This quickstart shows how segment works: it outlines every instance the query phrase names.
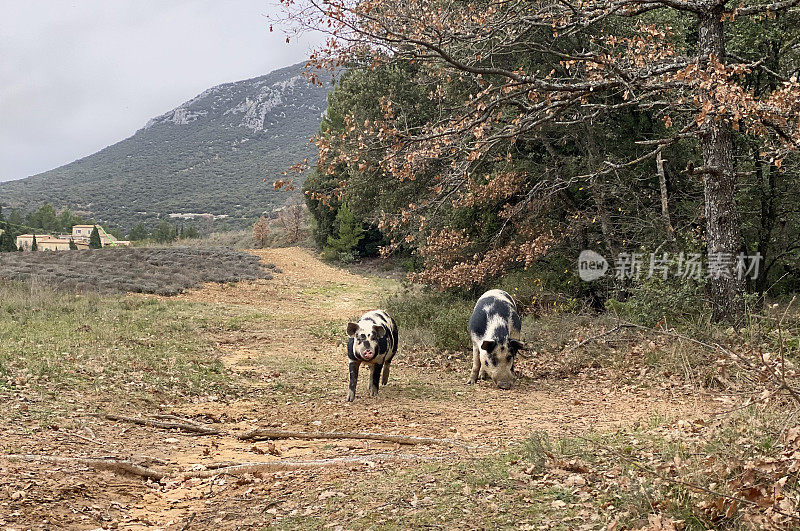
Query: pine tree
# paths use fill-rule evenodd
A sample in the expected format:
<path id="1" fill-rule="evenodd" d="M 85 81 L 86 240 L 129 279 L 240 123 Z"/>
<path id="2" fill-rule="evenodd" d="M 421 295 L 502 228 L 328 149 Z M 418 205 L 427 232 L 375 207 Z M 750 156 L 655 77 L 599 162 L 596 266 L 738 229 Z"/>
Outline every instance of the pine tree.
<path id="1" fill-rule="evenodd" d="M 73 238 L 70 238 L 69 243 L 69 249 L 72 250 L 78 250 L 78 248 Z"/>
<path id="2" fill-rule="evenodd" d="M 102 244 L 98 228 L 97 226 L 94 226 L 92 231 L 90 235 L 89 246 L 90 249 L 100 249 L 102 246 Z"/>
<path id="3" fill-rule="evenodd" d="M 38 251 L 38 246 L 36 238 L 36 236 L 34 233 L 31 247 L 31 251 Z"/>
<path id="4" fill-rule="evenodd" d="M 157 243 L 166 243 L 174 241 L 177 235 L 176 228 L 165 220 L 162 220 L 153 231 L 151 236 Z"/>
<path id="5" fill-rule="evenodd" d="M 13 252 L 18 250 L 15 244 L 14 238 L 10 231 L 10 226 L 6 223 L 6 228 L 2 234 L 0 234 L 0 252 Z"/>
<path id="6" fill-rule="evenodd" d="M 6 222 L 2 212 L 2 206 L 0 206 L 0 252 L 8 252 L 17 250 L 14 240 L 13 234 L 11 232 L 11 228 L 10 224 Z"/>
<path id="7" fill-rule="evenodd" d="M 148 232 L 144 224 L 140 222 L 133 226 L 130 232 L 129 237 L 130 240 L 135 241 L 143 240 L 148 238 Z"/>
<path id="8" fill-rule="evenodd" d="M 342 261 L 351 261 L 354 257 L 354 251 L 357 246 L 363 237 L 364 231 L 361 221 L 357 219 L 346 203 L 341 205 L 336 215 L 336 219 L 338 226 L 337 237 L 328 236 L 327 243 L 323 250 L 323 256 L 327 259 L 338 259 Z"/>

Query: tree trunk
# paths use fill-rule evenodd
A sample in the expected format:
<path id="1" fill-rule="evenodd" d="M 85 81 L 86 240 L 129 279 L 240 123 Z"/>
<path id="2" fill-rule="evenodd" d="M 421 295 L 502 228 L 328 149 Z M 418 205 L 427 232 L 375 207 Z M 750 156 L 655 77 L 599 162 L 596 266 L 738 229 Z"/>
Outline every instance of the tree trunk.
<path id="1" fill-rule="evenodd" d="M 661 202 L 662 216 L 666 232 L 667 241 L 673 242 L 675 238 L 674 233 L 674 229 L 671 223 L 668 201 L 666 178 L 664 168 L 664 163 L 661 151 L 659 151 L 656 156 L 657 171 L 659 179 Z"/>
<path id="2" fill-rule="evenodd" d="M 600 181 L 597 175 L 590 177 L 590 190 L 596 206 L 597 216 L 600 222 L 601 230 L 608 255 L 608 261 L 613 262 L 617 257 L 618 253 L 615 244 L 617 241 L 606 200 L 606 190 L 605 183 Z M 595 136 L 590 128 L 586 131 L 585 140 L 585 153 L 590 162 L 590 167 L 594 168 L 597 167 L 597 155 L 599 151 L 595 143 Z"/>
<path id="3" fill-rule="evenodd" d="M 701 130 L 702 155 L 706 172 L 703 176 L 705 203 L 707 253 L 710 258 L 715 255 L 732 261 L 730 274 L 709 278 L 709 288 L 712 307 L 712 319 L 716 322 L 738 323 L 744 314 L 743 293 L 744 280 L 737 277 L 734 267 L 739 248 L 740 230 L 734 198 L 736 189 L 736 175 L 733 162 L 733 137 L 731 125 L 725 120 L 716 120 L 712 110 Z M 712 54 L 720 62 L 724 62 L 725 56 L 724 35 L 722 19 L 723 5 L 719 3 L 700 15 L 698 60 L 700 65 L 710 68 Z"/>
<path id="4" fill-rule="evenodd" d="M 754 149 L 754 153 L 760 190 L 761 214 L 761 221 L 758 236 L 757 252 L 761 255 L 762 265 L 759 275 L 755 280 L 755 289 L 759 295 L 759 299 L 763 304 L 763 297 L 768 287 L 767 280 L 766 264 L 775 221 L 775 207 L 774 202 L 776 194 L 776 184 L 775 173 L 771 165 L 766 165 L 758 154 L 758 149 Z"/>

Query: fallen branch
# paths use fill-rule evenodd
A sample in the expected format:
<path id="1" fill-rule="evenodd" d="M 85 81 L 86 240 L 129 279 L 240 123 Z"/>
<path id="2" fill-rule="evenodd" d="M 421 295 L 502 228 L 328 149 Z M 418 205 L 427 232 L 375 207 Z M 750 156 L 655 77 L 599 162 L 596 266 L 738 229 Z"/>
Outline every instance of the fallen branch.
<path id="1" fill-rule="evenodd" d="M 305 432 L 263 429 L 258 429 L 237 437 L 241 440 L 253 441 L 279 439 L 346 439 L 373 440 L 408 445 L 423 444 L 449 446 L 467 446 L 463 443 L 454 440 L 397 435 L 389 435 L 373 433 L 341 432 Z"/>
<path id="2" fill-rule="evenodd" d="M 127 473 L 150 479 L 157 482 L 161 480 L 165 475 L 151 469 L 137 465 L 127 460 L 122 460 L 110 458 L 85 458 L 69 457 L 49 456 L 26 454 L 10 454 L 0 456 L 5 459 L 12 461 L 37 462 L 60 464 L 77 464 L 87 466 L 92 468 L 111 471 L 117 473 Z"/>
<path id="3" fill-rule="evenodd" d="M 216 435 L 222 433 L 218 430 L 197 424 L 191 424 L 184 422 L 177 422 L 165 421 L 143 418 L 122 416 L 114 414 L 99 414 L 95 415 L 108 420 L 126 422 L 145 426 L 156 427 L 166 429 L 178 429 L 190 433 L 204 435 Z"/>
<path id="4" fill-rule="evenodd" d="M 264 462 L 256 462 L 198 471 L 189 471 L 181 473 L 185 477 L 192 477 L 205 478 L 225 474 L 234 475 L 258 472 L 273 472 L 320 468 L 329 468 L 357 464 L 376 464 L 382 462 L 411 461 L 430 461 L 441 460 L 441 457 L 433 457 L 405 454 L 376 454 L 367 456 L 353 456 L 337 458 L 299 461 L 279 460 Z"/>

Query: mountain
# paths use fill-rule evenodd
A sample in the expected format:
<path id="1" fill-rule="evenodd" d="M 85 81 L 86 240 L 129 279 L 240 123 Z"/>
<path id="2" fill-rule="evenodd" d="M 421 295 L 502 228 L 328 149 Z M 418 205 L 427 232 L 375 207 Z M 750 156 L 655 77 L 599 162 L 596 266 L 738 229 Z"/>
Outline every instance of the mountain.
<path id="1" fill-rule="evenodd" d="M 215 86 L 163 115 L 154 118 L 132 136 L 91 155 L 55 169 L 20 180 L 0 183 L 0 204 L 5 208 L 34 209 L 47 202 L 126 231 L 139 220 L 152 227 L 161 219 L 190 219 L 201 214 L 215 215 L 214 227 L 220 229 L 247 226 L 263 212 L 279 207 L 287 200 L 287 192 L 273 190 L 272 182 L 291 166 L 313 156 L 314 150 L 308 141 L 317 131 L 327 104 L 326 97 L 332 87 L 313 85 L 302 76 L 303 65 L 299 64 L 274 71 L 266 76 Z"/>

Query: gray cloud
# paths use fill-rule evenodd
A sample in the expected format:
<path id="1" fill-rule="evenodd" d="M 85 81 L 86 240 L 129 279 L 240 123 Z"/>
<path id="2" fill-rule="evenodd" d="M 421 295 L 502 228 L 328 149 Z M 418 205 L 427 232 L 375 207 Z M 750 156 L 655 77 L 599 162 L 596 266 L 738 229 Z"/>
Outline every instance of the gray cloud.
<path id="1" fill-rule="evenodd" d="M 266 15 L 277 11 L 277 0 L 86 0 L 74 1 L 20 0 L 3 3 L 3 18 L 0 24 L 0 181 L 26 177 L 72 161 L 129 136 L 145 124 L 148 118 L 164 113 L 213 85 L 253 77 L 304 60 L 320 38 L 313 35 L 287 45 L 282 31 L 270 32 Z"/>

